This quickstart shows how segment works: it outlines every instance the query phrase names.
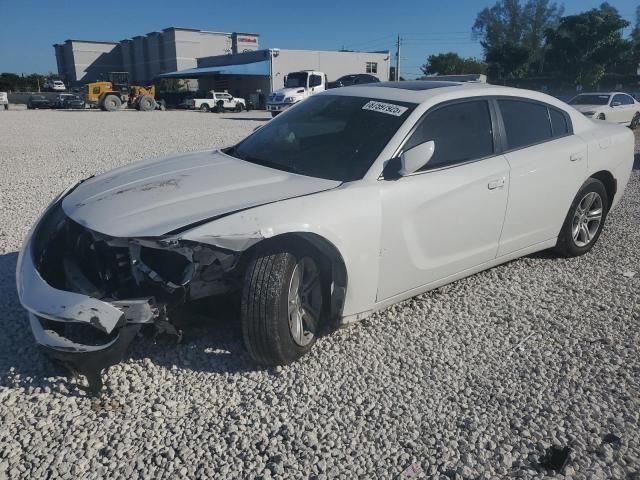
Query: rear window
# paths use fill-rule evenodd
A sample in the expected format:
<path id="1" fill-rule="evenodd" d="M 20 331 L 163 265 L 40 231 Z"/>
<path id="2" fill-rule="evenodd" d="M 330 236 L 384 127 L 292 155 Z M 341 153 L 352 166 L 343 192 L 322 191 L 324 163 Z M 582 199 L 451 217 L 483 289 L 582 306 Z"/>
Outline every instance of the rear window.
<path id="1" fill-rule="evenodd" d="M 501 111 L 507 138 L 507 149 L 513 149 L 520 148 L 539 143 L 548 140 L 552 137 L 551 124 L 549 120 L 548 111 L 546 105 L 524 101 L 499 99 L 498 104 Z"/>
<path id="2" fill-rule="evenodd" d="M 553 135 L 555 137 L 563 136 L 568 134 L 570 132 L 566 117 L 562 112 L 553 108 L 549 108 L 550 116 L 552 125 Z"/>

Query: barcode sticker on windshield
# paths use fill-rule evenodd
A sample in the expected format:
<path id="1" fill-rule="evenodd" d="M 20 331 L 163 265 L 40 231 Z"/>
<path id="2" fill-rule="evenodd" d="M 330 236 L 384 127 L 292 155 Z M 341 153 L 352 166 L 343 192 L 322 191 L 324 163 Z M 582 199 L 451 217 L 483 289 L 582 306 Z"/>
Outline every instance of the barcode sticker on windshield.
<path id="1" fill-rule="evenodd" d="M 392 115 L 395 116 L 400 116 L 407 111 L 407 107 L 381 102 L 374 101 L 370 101 L 361 108 L 364 110 L 369 110 Z"/>

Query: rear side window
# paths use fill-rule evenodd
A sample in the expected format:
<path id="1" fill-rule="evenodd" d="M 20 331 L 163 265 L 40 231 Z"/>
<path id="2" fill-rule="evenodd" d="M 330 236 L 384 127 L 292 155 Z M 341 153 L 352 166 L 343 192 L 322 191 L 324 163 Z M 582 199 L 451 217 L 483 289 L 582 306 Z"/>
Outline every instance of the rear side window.
<path id="1" fill-rule="evenodd" d="M 435 141 L 435 149 L 433 157 L 422 170 L 426 170 L 482 158 L 492 155 L 494 150 L 490 111 L 487 100 L 481 100 L 453 104 L 442 107 L 428 114 L 404 146 L 404 150 L 431 140 Z"/>
<path id="2" fill-rule="evenodd" d="M 514 100 L 507 100 L 499 99 L 498 103 L 501 111 L 507 138 L 507 146 L 508 150 L 525 147 L 551 139 L 552 135 L 551 126 L 547 109 L 545 105 L 530 102 Z"/>
<path id="3" fill-rule="evenodd" d="M 569 134 L 570 132 L 566 117 L 562 112 L 553 108 L 549 108 L 550 117 L 552 125 L 553 137 L 560 137 Z"/>

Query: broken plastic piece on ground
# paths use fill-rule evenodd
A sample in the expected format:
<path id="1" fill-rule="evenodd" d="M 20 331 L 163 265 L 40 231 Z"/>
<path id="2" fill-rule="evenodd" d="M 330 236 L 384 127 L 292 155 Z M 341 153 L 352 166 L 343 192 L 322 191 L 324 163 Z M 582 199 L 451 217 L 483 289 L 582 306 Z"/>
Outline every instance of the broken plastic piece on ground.
<path id="1" fill-rule="evenodd" d="M 562 448 L 557 446 L 551 446 L 545 453 L 545 454 L 540 460 L 540 465 L 547 470 L 553 470 L 557 472 L 562 472 L 569 462 L 570 458 L 571 448 L 567 447 Z"/>
<path id="2" fill-rule="evenodd" d="M 603 442 L 609 444 L 614 448 L 618 448 L 622 445 L 622 441 L 621 437 L 611 433 L 607 434 L 603 437 Z"/>
<path id="3" fill-rule="evenodd" d="M 401 473 L 398 478 L 401 480 L 410 479 L 416 478 L 419 474 L 423 472 L 420 462 L 415 462 L 405 469 Z"/>

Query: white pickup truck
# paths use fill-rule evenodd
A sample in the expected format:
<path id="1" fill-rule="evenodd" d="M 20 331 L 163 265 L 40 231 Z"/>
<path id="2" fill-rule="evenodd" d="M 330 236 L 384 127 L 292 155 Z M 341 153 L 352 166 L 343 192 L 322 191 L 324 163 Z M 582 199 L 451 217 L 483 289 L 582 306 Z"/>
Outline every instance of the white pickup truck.
<path id="1" fill-rule="evenodd" d="M 267 103 L 267 109 L 274 117 L 291 106 L 314 94 L 324 91 L 327 87 L 327 76 L 322 72 L 310 70 L 289 73 L 285 78 L 284 88 L 274 91 L 269 95 Z"/>
<path id="2" fill-rule="evenodd" d="M 246 110 L 246 104 L 244 99 L 234 97 L 227 92 L 222 92 L 208 91 L 204 98 L 194 98 L 186 101 L 187 108 L 198 109 L 205 112 L 212 111 L 217 112 L 227 110 L 241 111 Z"/>

